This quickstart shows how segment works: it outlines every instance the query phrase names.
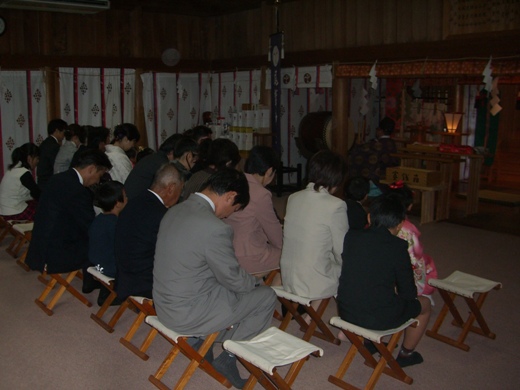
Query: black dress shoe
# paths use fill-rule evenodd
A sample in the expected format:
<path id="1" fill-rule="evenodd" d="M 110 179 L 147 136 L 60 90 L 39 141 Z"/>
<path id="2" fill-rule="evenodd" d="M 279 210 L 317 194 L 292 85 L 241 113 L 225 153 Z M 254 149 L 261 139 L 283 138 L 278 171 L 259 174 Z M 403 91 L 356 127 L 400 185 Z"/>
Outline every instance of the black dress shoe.
<path id="1" fill-rule="evenodd" d="M 96 289 L 98 289 L 102 286 L 100 282 L 96 280 L 95 280 L 93 276 L 87 272 L 83 272 L 83 280 L 82 291 L 84 294 L 88 294 L 92 292 Z"/>

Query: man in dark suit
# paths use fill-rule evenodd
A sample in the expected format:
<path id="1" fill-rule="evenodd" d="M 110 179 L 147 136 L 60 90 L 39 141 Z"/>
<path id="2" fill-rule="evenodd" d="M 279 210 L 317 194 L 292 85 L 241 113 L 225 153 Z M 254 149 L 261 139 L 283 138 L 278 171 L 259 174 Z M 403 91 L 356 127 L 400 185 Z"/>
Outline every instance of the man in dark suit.
<path id="1" fill-rule="evenodd" d="M 66 122 L 60 119 L 52 119 L 47 126 L 48 136 L 40 145 L 40 158 L 37 167 L 37 182 L 42 192 L 46 189 L 48 180 L 50 179 L 54 172 L 54 163 L 62 142 L 65 136 L 65 131 L 68 126 Z"/>
<path id="2" fill-rule="evenodd" d="M 152 299 L 153 272 L 155 248 L 160 222 L 169 207 L 173 206 L 177 202 L 182 190 L 184 182 L 178 171 L 172 164 L 166 163 L 157 171 L 154 180 L 149 190 L 145 190 L 138 196 L 130 200 L 119 216 L 116 227 L 115 242 L 115 252 L 117 273 L 116 278 L 116 290 L 119 298 L 123 300 L 130 295 L 144 296 Z"/>
<path id="3" fill-rule="evenodd" d="M 164 141 L 157 152 L 144 158 L 137 163 L 128 176 L 125 182 L 125 189 L 128 199 L 134 198 L 150 187 L 157 171 L 162 165 L 173 160 L 174 158 L 174 150 L 176 143 L 183 136 L 179 134 L 174 134 Z"/>
<path id="4" fill-rule="evenodd" d="M 87 187 L 99 182 L 101 176 L 111 168 L 108 158 L 103 152 L 96 150 L 90 150 L 81 155 L 75 167 L 64 172 L 54 175 L 49 181 L 46 191 L 41 195 L 36 212 L 34 222 L 34 227 L 26 261 L 30 268 L 41 272 L 45 270 L 49 273 L 66 273 L 90 266 L 88 259 L 88 229 L 95 216 L 91 191 Z"/>

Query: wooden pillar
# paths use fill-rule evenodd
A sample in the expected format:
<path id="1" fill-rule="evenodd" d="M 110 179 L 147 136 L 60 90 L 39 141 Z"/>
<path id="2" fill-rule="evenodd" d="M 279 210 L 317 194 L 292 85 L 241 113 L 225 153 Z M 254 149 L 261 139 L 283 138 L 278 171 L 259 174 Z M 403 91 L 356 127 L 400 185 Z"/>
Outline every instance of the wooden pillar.
<path id="1" fill-rule="evenodd" d="M 61 118 L 60 102 L 58 68 L 44 67 L 45 77 L 46 98 L 47 102 L 47 121 L 58 118 Z M 46 129 L 46 123 L 45 126 Z"/>
<path id="2" fill-rule="evenodd" d="M 135 76 L 135 104 L 134 123 L 140 131 L 141 135 L 138 146 L 155 148 L 155 144 L 150 146 L 147 136 L 145 120 L 145 116 L 143 102 L 143 83 L 141 77 L 143 70 L 141 69 L 136 69 Z"/>
<path id="3" fill-rule="evenodd" d="M 333 84 L 332 118 L 333 122 L 332 133 L 332 143 L 331 147 L 332 151 L 339 153 L 346 158 L 348 153 L 348 147 L 349 143 L 348 136 L 348 117 L 349 95 L 349 78 L 344 78 L 334 77 Z"/>

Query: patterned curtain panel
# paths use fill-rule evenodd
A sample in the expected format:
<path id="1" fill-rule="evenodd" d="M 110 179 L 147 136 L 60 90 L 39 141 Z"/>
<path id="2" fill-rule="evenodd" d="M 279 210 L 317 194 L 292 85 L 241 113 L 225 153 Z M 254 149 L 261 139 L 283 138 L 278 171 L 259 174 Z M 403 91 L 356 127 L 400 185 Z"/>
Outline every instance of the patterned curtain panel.
<path id="1" fill-rule="evenodd" d="M 117 125 L 123 123 L 123 111 L 121 97 L 121 71 L 118 69 L 101 69 L 101 83 L 103 88 L 102 91 L 103 95 L 101 100 L 103 104 L 102 109 L 104 115 L 102 115 L 102 125 L 108 128 L 113 128 Z"/>
<path id="2" fill-rule="evenodd" d="M 205 112 L 213 112 L 213 105 L 212 82 L 212 75 L 208 73 L 206 74 L 200 74 L 200 103 L 199 101 L 200 112 L 199 123 L 203 125 L 203 121 L 202 114 Z M 213 120 L 216 122 L 218 116 L 214 116 Z"/>
<path id="3" fill-rule="evenodd" d="M 157 139 L 158 141 L 156 123 L 155 101 L 154 86 L 155 85 L 153 73 L 146 73 L 141 75 L 141 79 L 143 84 L 143 105 L 145 121 L 146 133 L 149 147 L 158 150 Z"/>
<path id="4" fill-rule="evenodd" d="M 121 104 L 123 112 L 123 122 L 128 123 L 135 123 L 135 104 L 136 94 L 135 89 L 136 77 L 136 73 L 134 69 L 122 69 L 121 84 L 123 88 L 120 95 L 122 100 Z"/>
<path id="5" fill-rule="evenodd" d="M 232 123 L 232 114 L 235 110 L 234 93 L 234 72 L 229 72 L 225 73 L 219 73 L 219 116 L 224 117 L 227 123 Z"/>
<path id="6" fill-rule="evenodd" d="M 155 77 L 155 96 L 157 119 L 157 137 L 158 143 L 157 148 L 170 136 L 178 132 L 178 101 L 177 97 L 178 87 L 176 74 L 164 73 L 158 73 Z"/>
<path id="7" fill-rule="evenodd" d="M 252 82 L 251 71 L 241 71 L 235 73 L 235 77 L 234 86 L 235 84 L 234 93 L 235 93 L 234 100 L 235 102 L 234 106 L 236 107 L 237 111 L 241 111 L 243 104 L 250 104 L 251 100 Z"/>
<path id="8" fill-rule="evenodd" d="M 39 145 L 43 138 L 47 136 L 46 95 L 44 80 L 44 75 L 42 71 L 5 71 L 0 73 L 0 90 L 2 98 L 0 102 L 0 140 L 2 144 L 0 151 L 1 155 L 0 170 L 2 174 L 11 162 L 12 151 L 26 142 L 33 142 Z"/>
<path id="9" fill-rule="evenodd" d="M 198 125 L 201 114 L 199 106 L 200 102 L 199 98 L 200 94 L 199 73 L 194 73 L 192 74 L 180 74 L 178 78 L 178 83 L 177 87 L 178 93 L 178 132 L 181 133 Z"/>
<path id="10" fill-rule="evenodd" d="M 134 123 L 135 87 L 135 69 L 85 68 L 59 68 L 60 78 L 60 102 L 61 118 L 69 123 L 77 123 L 81 125 L 104 126 L 110 129 L 123 122 Z"/>

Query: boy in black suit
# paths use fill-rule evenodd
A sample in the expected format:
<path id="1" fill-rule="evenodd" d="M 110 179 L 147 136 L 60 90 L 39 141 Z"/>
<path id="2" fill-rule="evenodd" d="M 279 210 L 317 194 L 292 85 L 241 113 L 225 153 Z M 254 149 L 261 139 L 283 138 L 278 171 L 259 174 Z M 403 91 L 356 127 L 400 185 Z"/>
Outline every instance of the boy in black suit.
<path id="1" fill-rule="evenodd" d="M 383 195 L 375 199 L 370 206 L 369 221 L 371 225 L 369 229 L 359 230 L 351 230 L 346 234 L 344 243 L 342 272 L 340 278 L 337 298 L 339 315 L 343 320 L 368 329 L 381 330 L 396 328 L 412 318 L 418 318 L 419 324 L 414 328 L 410 327 L 406 329 L 402 347 L 396 360 L 401 367 L 422 363 L 423 358 L 415 349 L 426 329 L 431 311 L 431 303 L 427 297 L 418 297 L 406 242 L 396 236 L 405 218 L 405 208 L 397 198 Z"/>

